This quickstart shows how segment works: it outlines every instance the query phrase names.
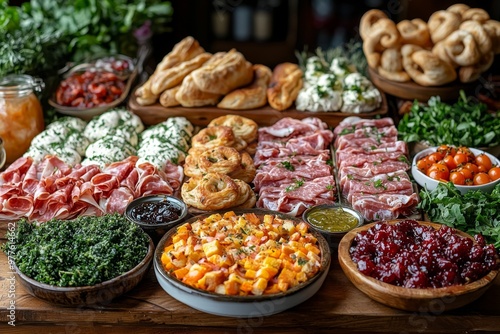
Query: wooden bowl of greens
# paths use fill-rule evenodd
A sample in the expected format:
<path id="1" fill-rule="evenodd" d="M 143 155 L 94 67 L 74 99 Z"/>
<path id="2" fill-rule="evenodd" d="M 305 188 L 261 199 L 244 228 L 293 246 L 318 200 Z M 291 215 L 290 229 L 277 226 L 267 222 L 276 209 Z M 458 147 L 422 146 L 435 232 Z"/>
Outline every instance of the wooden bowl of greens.
<path id="1" fill-rule="evenodd" d="M 38 225 L 22 220 L 18 222 L 14 238 L 12 242 L 13 247 L 8 243 L 5 248 L 7 255 L 15 261 L 14 268 L 24 288 L 34 296 L 54 304 L 72 306 L 103 305 L 136 287 L 149 270 L 153 260 L 154 245 L 151 239 L 141 228 L 130 222 L 123 216 L 115 214 L 98 217 L 83 216 L 72 220 L 52 220 Z"/>

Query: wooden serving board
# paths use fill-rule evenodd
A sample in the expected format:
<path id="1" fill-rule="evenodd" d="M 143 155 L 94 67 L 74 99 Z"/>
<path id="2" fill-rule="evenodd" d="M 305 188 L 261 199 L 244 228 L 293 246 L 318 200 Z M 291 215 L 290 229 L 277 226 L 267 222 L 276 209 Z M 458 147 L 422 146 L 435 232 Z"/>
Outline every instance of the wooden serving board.
<path id="1" fill-rule="evenodd" d="M 171 107 L 167 108 L 158 103 L 148 106 L 143 106 L 138 104 L 134 92 L 130 96 L 128 106 L 130 110 L 140 117 L 143 122 L 148 125 L 152 125 L 160 123 L 170 117 L 185 116 L 193 125 L 202 126 L 207 126 L 210 121 L 218 117 L 230 114 L 240 115 L 251 119 L 255 121 L 261 126 L 269 126 L 274 124 L 279 120 L 283 118 L 289 117 L 297 119 L 303 119 L 309 117 L 318 117 L 332 127 L 336 126 L 345 118 L 351 116 L 355 116 L 363 118 L 373 118 L 386 115 L 388 112 L 387 100 L 385 94 L 381 91 L 382 97 L 381 107 L 371 112 L 355 114 L 356 113 L 328 112 L 314 112 L 300 111 L 293 108 L 283 111 L 279 111 L 272 108 L 268 105 L 257 109 L 239 111 L 235 110 L 223 109 L 211 106 L 191 108 L 183 107 Z"/>

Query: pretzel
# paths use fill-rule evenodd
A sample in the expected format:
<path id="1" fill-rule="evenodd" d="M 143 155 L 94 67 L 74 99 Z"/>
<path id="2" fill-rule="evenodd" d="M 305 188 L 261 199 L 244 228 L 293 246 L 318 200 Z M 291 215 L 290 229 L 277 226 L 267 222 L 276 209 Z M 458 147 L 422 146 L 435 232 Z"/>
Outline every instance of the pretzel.
<path id="1" fill-rule="evenodd" d="M 400 82 L 406 82 L 411 80 L 410 76 L 407 74 L 403 68 L 402 61 L 402 57 L 399 49 L 391 48 L 386 50 L 382 53 L 380 66 L 378 68 L 378 73 L 383 77 L 390 80 Z"/>
<path id="2" fill-rule="evenodd" d="M 435 44 L 449 36 L 452 32 L 458 29 L 461 22 L 462 21 L 460 15 L 449 11 L 441 10 L 433 13 L 430 17 L 428 21 L 428 29 L 429 29 L 432 41 Z"/>
<path id="3" fill-rule="evenodd" d="M 422 49 L 421 47 L 415 45 L 407 44 L 402 47 L 401 51 L 403 58 L 403 67 L 412 79 L 417 83 L 423 86 L 439 86 L 454 81 L 456 78 L 457 74 L 454 68 L 448 63 L 442 60 L 430 51 Z"/>
<path id="4" fill-rule="evenodd" d="M 377 9 L 372 9 L 368 11 L 361 17 L 359 29 L 360 29 L 360 35 L 363 40 L 365 40 L 371 31 L 373 25 L 380 19 L 384 18 L 388 18 L 386 14 L 382 11 Z"/>
<path id="5" fill-rule="evenodd" d="M 386 48 L 391 48 L 396 46 L 399 44 L 401 37 L 395 23 L 391 20 L 387 18 L 381 18 L 372 27 L 371 31 L 364 41 L 363 46 L 363 50 L 369 66 L 373 68 L 377 68 L 380 62 L 381 54 Z"/>
<path id="6" fill-rule="evenodd" d="M 450 58 L 457 64 L 461 66 L 469 66 L 474 64 L 478 62 L 481 57 L 481 53 L 476 42 L 473 35 L 467 31 L 463 30 L 457 30 L 452 33 L 444 40 L 444 44 L 447 53 Z"/>
<path id="7" fill-rule="evenodd" d="M 418 45 L 424 47 L 430 46 L 432 44 L 428 27 L 426 22 L 422 20 L 417 18 L 412 20 L 403 20 L 397 24 L 397 29 L 401 35 L 403 44 L 413 44 Z"/>

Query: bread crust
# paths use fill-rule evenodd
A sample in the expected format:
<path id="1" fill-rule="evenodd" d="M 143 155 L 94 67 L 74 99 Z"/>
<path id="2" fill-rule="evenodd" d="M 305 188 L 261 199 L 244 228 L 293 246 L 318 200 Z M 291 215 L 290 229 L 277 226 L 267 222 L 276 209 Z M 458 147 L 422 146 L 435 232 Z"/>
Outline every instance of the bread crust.
<path id="1" fill-rule="evenodd" d="M 175 97 L 176 94 L 180 88 L 180 85 L 173 87 L 164 91 L 160 96 L 159 101 L 162 106 L 167 107 L 171 107 L 180 105 L 180 103 Z"/>
<path id="2" fill-rule="evenodd" d="M 221 100 L 217 106 L 220 108 L 234 110 L 243 110 L 259 108 L 267 104 L 267 95 L 266 91 L 272 75 L 272 71 L 266 66 L 260 64 L 256 64 L 252 66 L 253 72 L 253 80 L 250 85 L 232 91 Z"/>
<path id="3" fill-rule="evenodd" d="M 253 78 L 252 64 L 246 60 L 242 54 L 234 49 L 232 49 L 219 59 L 214 60 L 202 67 L 192 72 L 192 77 L 195 83 L 202 91 L 213 94 L 224 95 L 237 88 L 249 84 Z"/>

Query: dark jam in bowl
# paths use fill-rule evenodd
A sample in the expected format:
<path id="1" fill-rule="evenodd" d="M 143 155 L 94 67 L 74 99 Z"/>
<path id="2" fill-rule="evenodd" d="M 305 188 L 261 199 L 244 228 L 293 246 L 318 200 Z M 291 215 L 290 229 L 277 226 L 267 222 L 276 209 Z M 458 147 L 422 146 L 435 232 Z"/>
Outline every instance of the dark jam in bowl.
<path id="1" fill-rule="evenodd" d="M 167 223 L 173 221 L 178 220 L 182 212 L 181 208 L 174 204 L 168 201 L 160 201 L 156 202 L 148 202 L 142 203 L 138 205 L 131 209 L 130 216 L 135 220 L 147 224 L 160 224 Z"/>

